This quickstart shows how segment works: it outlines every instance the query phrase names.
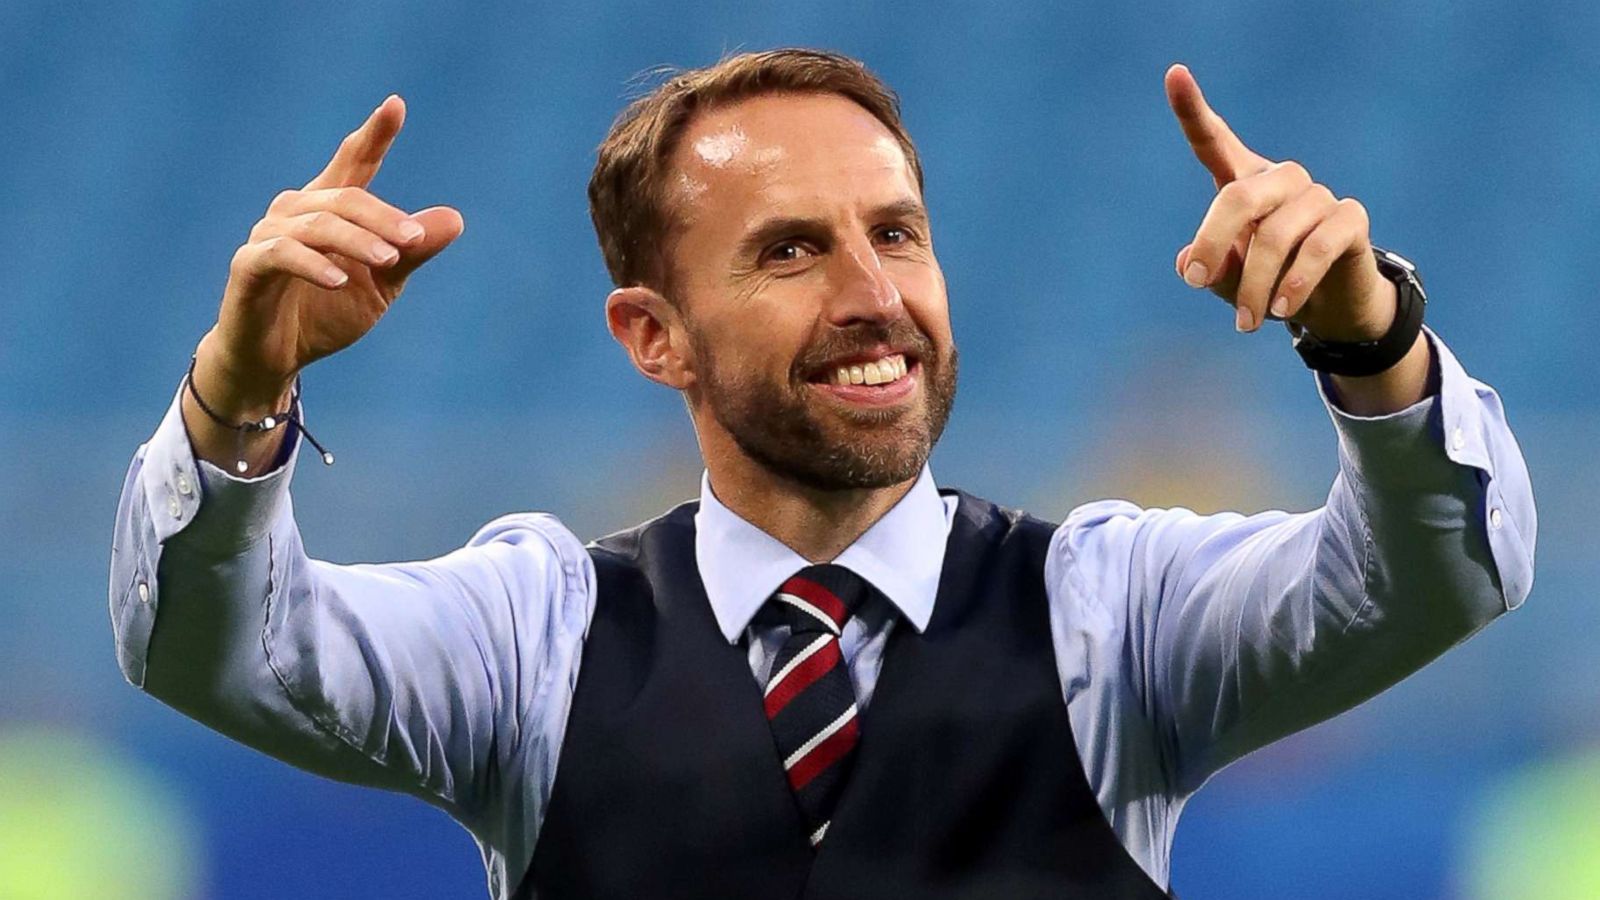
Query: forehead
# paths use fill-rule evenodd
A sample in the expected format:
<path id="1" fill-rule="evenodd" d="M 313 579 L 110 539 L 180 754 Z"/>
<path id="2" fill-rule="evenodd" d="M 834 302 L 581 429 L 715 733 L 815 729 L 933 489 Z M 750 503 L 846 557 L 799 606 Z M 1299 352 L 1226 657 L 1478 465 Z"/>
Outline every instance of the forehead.
<path id="1" fill-rule="evenodd" d="M 874 203 L 919 194 L 906 156 L 895 136 L 867 110 L 847 98 L 835 94 L 804 93 L 766 94 L 699 113 L 690 122 L 672 155 L 671 192 L 683 226 L 710 219 L 736 225 L 756 213 L 819 203 L 835 205 L 852 200 Z"/>

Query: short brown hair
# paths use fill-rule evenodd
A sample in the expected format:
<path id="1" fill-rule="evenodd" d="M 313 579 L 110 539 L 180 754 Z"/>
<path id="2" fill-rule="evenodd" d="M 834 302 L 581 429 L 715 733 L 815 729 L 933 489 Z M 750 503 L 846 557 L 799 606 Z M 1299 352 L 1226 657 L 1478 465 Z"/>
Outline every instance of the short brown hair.
<path id="1" fill-rule="evenodd" d="M 694 112 L 768 93 L 787 92 L 835 93 L 856 102 L 877 118 L 899 141 L 920 191 L 923 184 L 922 168 L 912 140 L 901 122 L 898 99 L 891 89 L 859 60 L 831 52 L 798 47 L 734 54 L 708 67 L 679 71 L 622 110 L 598 150 L 598 158 L 588 188 L 591 216 L 609 274 L 617 286 L 644 285 L 664 290 L 667 276 L 662 248 L 670 227 L 667 193 L 669 161 Z"/>

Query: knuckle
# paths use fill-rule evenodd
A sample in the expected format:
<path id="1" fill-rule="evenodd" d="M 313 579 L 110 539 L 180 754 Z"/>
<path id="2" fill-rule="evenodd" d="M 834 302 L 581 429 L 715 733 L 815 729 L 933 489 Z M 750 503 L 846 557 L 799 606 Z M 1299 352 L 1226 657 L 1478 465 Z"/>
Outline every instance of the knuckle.
<path id="1" fill-rule="evenodd" d="M 1364 205 L 1358 200 L 1352 197 L 1348 197 L 1338 201 L 1338 205 L 1346 214 L 1352 216 L 1357 222 L 1366 223 L 1368 220 L 1368 212 Z"/>
<path id="2" fill-rule="evenodd" d="M 1310 174 L 1303 164 L 1295 160 L 1290 159 L 1281 162 L 1277 165 L 1281 170 L 1288 173 L 1297 179 L 1309 182 L 1311 178 Z"/>
<path id="3" fill-rule="evenodd" d="M 294 189 L 285 189 L 274 196 L 268 207 L 269 211 L 279 210 L 284 208 L 295 201 L 300 195 L 301 191 Z"/>
<path id="4" fill-rule="evenodd" d="M 340 189 L 339 202 L 341 209 L 348 211 L 358 209 L 370 195 L 364 188 L 349 186 Z"/>
<path id="5" fill-rule="evenodd" d="M 298 231 L 305 234 L 324 232 L 330 225 L 335 217 L 326 210 L 318 210 L 300 218 Z"/>
<path id="6" fill-rule="evenodd" d="M 1336 203 L 1336 198 L 1330 188 L 1320 182 L 1316 182 L 1311 185 L 1310 189 L 1323 201 L 1325 205 L 1331 205 Z"/>
<path id="7" fill-rule="evenodd" d="M 1313 235 L 1304 243 L 1304 252 L 1314 259 L 1322 259 L 1331 255 L 1334 249 L 1332 241 L 1324 235 Z"/>
<path id="8" fill-rule="evenodd" d="M 257 244 L 259 258 L 268 263 L 275 265 L 280 265 L 289 251 L 290 245 L 286 238 L 282 236 L 273 236 Z"/>
<path id="9" fill-rule="evenodd" d="M 1247 180 L 1233 181 L 1226 185 L 1219 191 L 1218 199 L 1231 206 L 1248 208 L 1255 206 L 1256 191 Z"/>

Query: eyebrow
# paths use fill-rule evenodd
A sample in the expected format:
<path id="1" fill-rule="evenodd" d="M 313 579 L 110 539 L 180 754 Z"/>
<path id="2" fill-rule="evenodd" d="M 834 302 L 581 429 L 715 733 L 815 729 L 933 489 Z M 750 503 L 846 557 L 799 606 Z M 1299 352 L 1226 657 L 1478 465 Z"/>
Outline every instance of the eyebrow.
<path id="1" fill-rule="evenodd" d="M 824 219 L 799 216 L 783 216 L 765 220 L 756 225 L 739 243 L 738 254 L 744 256 L 758 253 L 770 243 L 785 236 L 794 235 L 813 235 L 827 232 L 831 225 Z M 919 224 L 927 224 L 928 215 L 924 204 L 918 199 L 907 197 L 881 205 L 870 211 L 868 218 L 874 221 L 891 220 L 906 220 Z"/>
<path id="2" fill-rule="evenodd" d="M 926 224 L 928 220 L 928 215 L 925 205 L 919 200 L 912 198 L 905 198 L 879 207 L 873 211 L 871 218 L 878 220 L 892 219 L 907 220 L 921 224 Z"/>

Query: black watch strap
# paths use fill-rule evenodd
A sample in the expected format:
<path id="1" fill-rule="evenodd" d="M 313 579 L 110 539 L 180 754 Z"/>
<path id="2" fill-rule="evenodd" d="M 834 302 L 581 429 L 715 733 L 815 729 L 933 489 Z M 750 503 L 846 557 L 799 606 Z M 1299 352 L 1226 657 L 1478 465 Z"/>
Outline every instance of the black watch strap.
<path id="1" fill-rule="evenodd" d="M 1347 376 L 1369 376 L 1383 372 L 1398 363 L 1413 346 L 1422 326 L 1426 296 L 1414 265 L 1398 254 L 1373 246 L 1379 273 L 1396 285 L 1398 306 L 1393 322 L 1387 333 L 1377 340 L 1360 342 L 1337 342 L 1321 340 L 1296 323 L 1285 323 L 1293 339 L 1293 346 L 1309 369 Z"/>

